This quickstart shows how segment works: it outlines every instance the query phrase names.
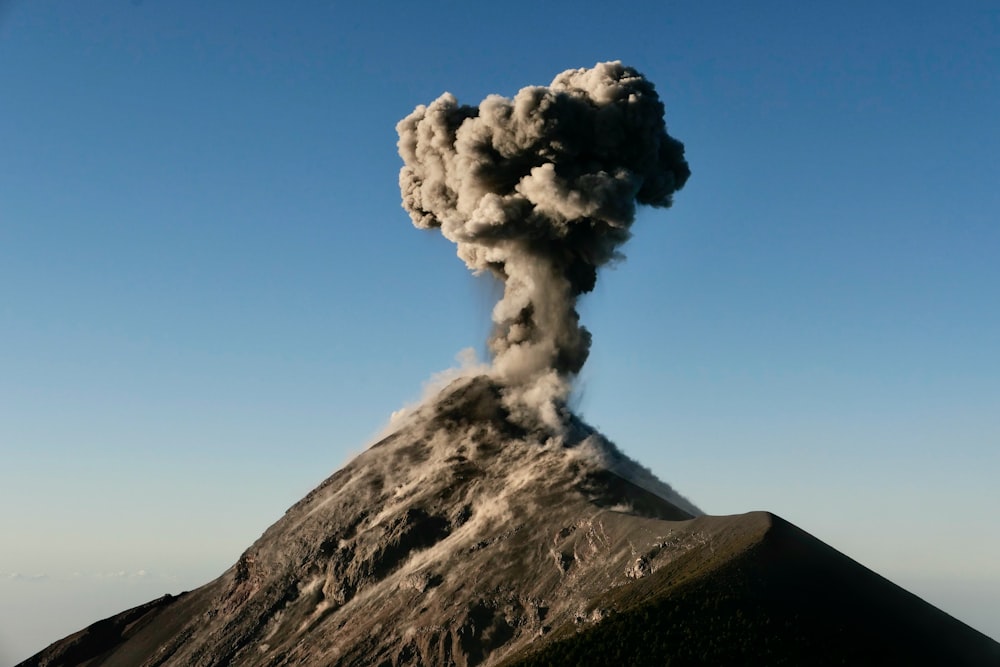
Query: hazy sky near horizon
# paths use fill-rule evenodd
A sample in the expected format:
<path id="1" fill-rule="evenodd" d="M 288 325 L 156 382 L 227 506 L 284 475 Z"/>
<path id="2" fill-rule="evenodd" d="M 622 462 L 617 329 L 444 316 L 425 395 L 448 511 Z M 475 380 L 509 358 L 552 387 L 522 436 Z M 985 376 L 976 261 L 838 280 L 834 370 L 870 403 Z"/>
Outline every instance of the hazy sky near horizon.
<path id="1" fill-rule="evenodd" d="M 1000 638 L 1000 260 L 1000 7 L 995 3 L 739 3 L 471 3 L 195 2 L 191 0 L 27 0 L 0 5 L 0 662 L 20 659 L 97 618 L 163 594 L 193 588 L 221 573 L 283 511 L 366 445 L 398 407 L 421 396 L 421 385 L 468 347 L 483 350 L 496 289 L 472 278 L 440 235 L 416 230 L 400 206 L 395 123 L 448 90 L 466 104 L 549 81 L 564 70 L 618 58 L 653 80 L 666 106 L 669 132 L 685 143 L 693 174 L 669 211 L 642 211 L 622 263 L 604 272 L 580 311 L 595 339 L 576 402 L 584 418 L 710 514 L 771 510 L 995 638 Z"/>

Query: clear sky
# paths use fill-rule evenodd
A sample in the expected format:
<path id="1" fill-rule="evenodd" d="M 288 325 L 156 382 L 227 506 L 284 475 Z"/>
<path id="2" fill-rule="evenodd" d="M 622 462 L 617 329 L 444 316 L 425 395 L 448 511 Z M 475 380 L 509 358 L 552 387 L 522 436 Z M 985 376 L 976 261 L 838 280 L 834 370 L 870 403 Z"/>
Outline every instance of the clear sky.
<path id="1" fill-rule="evenodd" d="M 395 122 L 447 89 L 466 104 L 549 81 L 560 71 L 619 58 L 651 79 L 666 103 L 669 132 L 685 143 L 693 175 L 671 210 L 642 212 L 622 263 L 604 273 L 581 313 L 595 340 L 577 402 L 585 418 L 709 513 L 775 512 L 996 639 L 1000 636 L 1000 235 L 1000 7 L 994 2 L 931 3 L 559 2 L 208 2 L 189 0 L 23 0 L 0 5 L 0 664 L 11 663 L 98 618 L 160 595 L 195 587 L 221 573 L 282 512 L 369 442 L 394 410 L 419 396 L 422 384 L 466 347 L 484 348 L 494 291 L 472 279 L 445 240 L 414 228 L 399 203 Z"/>

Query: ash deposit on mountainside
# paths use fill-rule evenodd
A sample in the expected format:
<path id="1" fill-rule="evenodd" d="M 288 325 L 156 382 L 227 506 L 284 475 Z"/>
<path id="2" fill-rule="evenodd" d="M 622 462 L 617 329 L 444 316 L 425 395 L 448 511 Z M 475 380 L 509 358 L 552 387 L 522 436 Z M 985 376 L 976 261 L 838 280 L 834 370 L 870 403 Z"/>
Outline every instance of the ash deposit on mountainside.
<path id="1" fill-rule="evenodd" d="M 530 429 L 511 420 L 496 381 L 483 375 L 459 380 L 400 420 L 396 431 L 361 454 L 302 499 L 260 537 L 224 575 L 193 592 L 155 602 L 100 623 L 46 649 L 24 665 L 186 666 L 263 665 L 493 665 L 548 635 L 552 628 L 599 621 L 603 612 L 589 607 L 590 601 L 611 587 L 621 586 L 705 542 L 706 536 L 688 521 L 697 510 L 627 458 L 582 422 L 570 418 L 559 436 L 540 425 Z"/>

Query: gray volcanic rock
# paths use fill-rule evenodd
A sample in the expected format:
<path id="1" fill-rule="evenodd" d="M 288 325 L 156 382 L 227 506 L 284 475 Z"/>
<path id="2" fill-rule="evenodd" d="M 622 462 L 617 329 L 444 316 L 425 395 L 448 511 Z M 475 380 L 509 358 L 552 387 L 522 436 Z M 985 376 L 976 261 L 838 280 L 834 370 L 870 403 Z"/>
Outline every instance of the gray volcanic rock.
<path id="1" fill-rule="evenodd" d="M 765 513 L 709 518 L 580 422 L 571 420 L 562 434 L 511 422 L 494 381 L 483 376 L 459 381 L 402 420 L 396 431 L 349 463 L 294 506 L 216 580 L 192 592 L 159 600 L 100 622 L 47 648 L 21 665 L 155 666 L 322 665 L 664 664 L 673 657 L 698 665 L 700 655 L 715 656 L 707 664 L 766 664 L 776 659 L 761 629 L 777 618 L 767 632 L 796 638 L 795 655 L 808 655 L 817 623 L 795 626 L 796 618 L 810 619 L 810 605 L 824 601 L 815 584 L 832 576 L 862 582 L 845 604 L 869 594 L 902 602 L 886 607 L 900 626 L 884 641 L 894 647 L 912 628 L 946 637 L 942 655 L 957 656 L 953 664 L 990 664 L 966 661 L 949 646 L 972 646 L 972 657 L 1000 655 L 998 645 L 814 540 L 784 538 L 787 524 Z M 795 572 L 787 587 L 811 591 L 810 602 L 747 581 L 783 582 L 780 572 Z M 762 620 L 748 612 L 775 591 L 792 602 Z M 666 644 L 627 634 L 639 628 L 668 639 Z M 609 627 L 618 639 L 630 637 L 624 649 L 600 633 Z M 699 646 L 698 656 L 681 649 Z M 853 633 L 850 623 L 837 631 Z"/>
<path id="2" fill-rule="evenodd" d="M 665 487 L 652 486 L 652 476 L 627 460 L 581 422 L 571 423 L 566 437 L 510 423 L 494 382 L 484 376 L 456 382 L 436 399 L 402 420 L 397 430 L 346 465 L 299 502 L 261 536 L 222 577 L 159 608 L 156 622 L 118 632 L 92 644 L 94 662 L 86 664 L 77 636 L 74 663 L 60 642 L 24 664 L 181 665 L 373 664 L 479 664 L 508 654 L 544 635 L 551 625 L 576 620 L 587 601 L 607 588 L 625 582 L 637 555 L 667 535 L 656 520 L 686 521 L 698 510 Z M 629 471 L 659 495 L 608 469 Z"/>

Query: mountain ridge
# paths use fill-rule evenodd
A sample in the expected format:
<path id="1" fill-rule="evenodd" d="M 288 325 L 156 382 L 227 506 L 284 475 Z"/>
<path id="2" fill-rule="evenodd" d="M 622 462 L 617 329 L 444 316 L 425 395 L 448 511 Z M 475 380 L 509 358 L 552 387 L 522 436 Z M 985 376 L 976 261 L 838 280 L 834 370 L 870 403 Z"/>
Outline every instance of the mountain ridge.
<path id="1" fill-rule="evenodd" d="M 684 646 L 732 659 L 711 640 L 727 627 L 732 647 L 808 651 L 811 637 L 828 646 L 809 604 L 785 589 L 825 590 L 814 581 L 832 571 L 847 582 L 869 571 L 781 519 L 763 512 L 720 517 L 708 516 L 624 455 L 581 420 L 567 416 L 562 430 L 515 419 L 505 405 L 502 387 L 486 375 L 457 380 L 437 396 L 396 421 L 395 430 L 321 483 L 260 536 L 224 574 L 192 592 L 160 599 L 92 625 L 21 663 L 24 667 L 66 665 L 93 667 L 340 665 L 346 666 L 604 664 L 563 658 L 584 646 L 595 657 L 594 639 L 638 614 L 643 620 L 614 631 L 618 640 L 637 628 L 656 628 L 666 644 L 639 638 L 628 645 L 639 652 L 656 647 L 656 660 L 696 660 Z M 948 628 L 947 637 L 1000 652 L 1000 646 L 935 609 L 930 626 Z M 794 642 L 767 642 L 751 606 L 779 622 Z M 912 596 L 891 609 L 906 619 L 925 603 Z M 767 596 L 777 590 L 803 608 L 768 607 Z M 868 584 L 897 600 L 901 591 L 868 580 Z M 795 626 L 795 614 L 809 622 Z M 866 600 L 864 586 L 854 596 Z"/>
<path id="2" fill-rule="evenodd" d="M 727 517 L 738 520 L 753 518 L 766 526 L 740 550 L 714 563 L 704 552 L 691 554 L 690 559 L 707 560 L 692 568 L 681 562 L 652 574 L 649 579 L 607 592 L 592 603 L 615 609 L 604 622 L 582 629 L 557 629 L 551 641 L 502 662 L 502 667 L 585 664 L 756 665 L 1000 665 L 1000 644 L 867 568 L 777 515 L 765 511 Z"/>

